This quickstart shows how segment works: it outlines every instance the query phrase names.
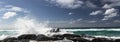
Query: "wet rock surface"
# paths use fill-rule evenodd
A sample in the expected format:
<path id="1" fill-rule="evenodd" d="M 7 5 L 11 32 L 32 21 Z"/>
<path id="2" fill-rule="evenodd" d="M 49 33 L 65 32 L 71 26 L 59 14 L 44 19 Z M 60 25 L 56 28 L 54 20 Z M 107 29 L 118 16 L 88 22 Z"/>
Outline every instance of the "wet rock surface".
<path id="1" fill-rule="evenodd" d="M 117 39 L 113 42 L 120 42 L 120 39 Z"/>
<path id="2" fill-rule="evenodd" d="M 104 38 L 100 38 L 89 36 L 82 36 L 84 35 L 80 36 L 82 35 L 68 34 L 58 35 L 54 35 L 50 37 L 46 36 L 42 34 L 37 35 L 33 34 L 25 34 L 21 35 L 17 37 L 9 37 L 2 40 L 0 40 L 0 42 L 58 42 L 56 41 L 61 42 L 120 42 L 120 39 L 114 39 Z M 94 38 L 92 40 L 86 39 L 84 38 Z"/>
<path id="3" fill-rule="evenodd" d="M 37 36 L 34 34 L 26 34 L 18 36 L 18 40 L 28 39 L 29 40 L 35 40 Z"/>
<path id="4" fill-rule="evenodd" d="M 112 38 L 111 40 L 106 38 L 96 38 L 91 41 L 92 42 L 113 42 Z"/>

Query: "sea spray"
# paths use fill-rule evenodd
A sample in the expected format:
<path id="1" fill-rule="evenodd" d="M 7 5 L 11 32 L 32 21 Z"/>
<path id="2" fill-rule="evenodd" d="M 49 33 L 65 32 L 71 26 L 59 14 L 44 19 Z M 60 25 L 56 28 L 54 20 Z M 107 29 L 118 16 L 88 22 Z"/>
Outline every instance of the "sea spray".
<path id="1" fill-rule="evenodd" d="M 47 23 L 42 23 L 38 22 L 33 19 L 24 18 L 20 18 L 19 19 L 18 18 L 14 24 L 16 29 L 17 28 L 18 31 L 19 29 L 19 35 L 24 34 L 44 34 L 49 30 L 52 28 L 47 27 Z"/>
<path id="2" fill-rule="evenodd" d="M 0 38 L 1 40 L 8 37 L 17 37 L 24 34 L 34 34 L 38 35 L 39 34 L 43 34 L 47 36 L 50 36 L 56 34 L 65 34 L 69 32 L 64 31 L 55 33 L 51 33 L 50 30 L 54 29 L 52 28 L 47 26 L 48 22 L 41 23 L 33 19 L 27 18 L 28 17 L 25 17 L 21 18 L 17 18 L 16 21 L 15 20 L 13 24 L 10 24 L 15 27 L 10 29 L 14 29 L 12 30 L 8 30 L 8 32 L 11 31 L 15 31 L 13 33 L 15 34 L 11 35 L 2 35 Z M 4 31 L 4 30 L 3 29 L 3 31 Z"/>
<path id="3" fill-rule="evenodd" d="M 4 35 L 4 34 L 0 36 L 0 40 L 4 40 L 3 39 L 8 37 L 8 35 Z"/>
<path id="4" fill-rule="evenodd" d="M 37 34 L 45 34 L 48 30 L 51 30 L 51 28 L 47 27 L 47 24 L 49 22 L 41 23 L 33 19 L 27 18 L 28 17 L 18 18 L 13 22 L 13 24 L 9 25 L 12 26 L 12 28 L 11 28 L 12 30 L 8 30 L 10 32 L 10 31 L 15 31 L 13 32 L 14 33 L 13 35 L 6 35 L 4 34 L 0 36 L 0 38 L 1 40 L 7 37 L 16 37 L 23 34 L 36 34 L 37 35 Z M 2 30 L 2 31 L 7 31 L 7 30 Z M 15 26 L 13 27 L 13 26 Z M 10 28 L 9 29 L 10 29 Z"/>

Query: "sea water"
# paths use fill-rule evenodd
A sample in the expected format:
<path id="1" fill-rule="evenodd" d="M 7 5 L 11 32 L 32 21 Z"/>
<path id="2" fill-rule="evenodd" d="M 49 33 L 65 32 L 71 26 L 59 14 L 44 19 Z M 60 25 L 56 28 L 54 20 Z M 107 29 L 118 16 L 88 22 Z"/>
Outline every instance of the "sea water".
<path id="1" fill-rule="evenodd" d="M 96 28 L 83 29 L 78 28 L 80 29 L 76 28 L 78 29 L 73 28 L 75 29 L 70 28 L 72 29 L 60 29 L 64 31 L 72 32 L 77 35 L 81 35 L 82 34 L 96 37 L 100 37 L 113 38 L 117 38 L 115 39 L 120 38 L 120 29 L 116 28 L 118 29 L 114 28 L 110 28 L 104 29 L 106 28 L 102 29 L 96 29 L 98 28 L 94 29 Z"/>
<path id="2" fill-rule="evenodd" d="M 73 32 L 73 33 L 78 35 L 85 34 L 91 36 L 110 36 L 108 37 L 113 36 L 120 36 L 120 29 L 61 29 L 61 31 Z M 14 35 L 18 34 L 18 30 L 0 30 L 0 35 Z"/>

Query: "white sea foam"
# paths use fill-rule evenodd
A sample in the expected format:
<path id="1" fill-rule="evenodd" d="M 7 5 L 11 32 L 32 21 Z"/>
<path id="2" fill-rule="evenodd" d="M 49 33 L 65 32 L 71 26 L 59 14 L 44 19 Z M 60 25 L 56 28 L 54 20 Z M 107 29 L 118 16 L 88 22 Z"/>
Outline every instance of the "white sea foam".
<path id="1" fill-rule="evenodd" d="M 97 37 L 106 38 L 111 39 L 120 39 L 120 36 L 106 36 L 105 36 L 98 35 L 93 37 Z"/>
<path id="2" fill-rule="evenodd" d="M 62 29 L 60 30 L 67 31 L 120 31 L 120 29 Z"/>
<path id="3" fill-rule="evenodd" d="M 1 40 L 8 37 L 8 35 L 4 35 L 4 34 L 0 36 L 0 40 Z"/>

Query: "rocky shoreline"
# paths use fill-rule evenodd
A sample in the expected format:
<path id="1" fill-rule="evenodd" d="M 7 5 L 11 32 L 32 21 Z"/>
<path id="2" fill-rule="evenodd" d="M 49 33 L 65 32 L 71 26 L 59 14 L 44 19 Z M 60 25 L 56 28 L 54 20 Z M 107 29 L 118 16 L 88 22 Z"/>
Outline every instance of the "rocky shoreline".
<path id="1" fill-rule="evenodd" d="M 67 34 L 59 35 L 53 35 L 49 37 L 50 36 L 46 36 L 42 34 L 37 35 L 33 34 L 24 34 L 22 35 L 21 35 L 17 37 L 8 37 L 2 40 L 0 40 L 0 42 L 120 42 L 120 39 L 112 39 L 108 38 L 96 37 L 89 36 L 83 35 Z"/>

